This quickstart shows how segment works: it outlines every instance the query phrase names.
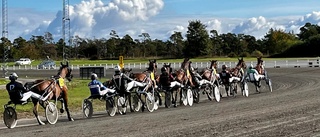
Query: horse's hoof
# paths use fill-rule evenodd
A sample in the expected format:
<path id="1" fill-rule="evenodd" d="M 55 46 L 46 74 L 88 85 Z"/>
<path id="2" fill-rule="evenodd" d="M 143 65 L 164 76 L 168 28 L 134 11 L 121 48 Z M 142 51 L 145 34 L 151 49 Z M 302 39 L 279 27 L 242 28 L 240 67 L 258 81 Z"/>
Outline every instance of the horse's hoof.
<path id="1" fill-rule="evenodd" d="M 69 121 L 74 121 L 74 119 L 73 118 L 69 118 Z"/>
<path id="2" fill-rule="evenodd" d="M 61 108 L 60 111 L 60 113 L 64 113 L 64 109 Z"/>

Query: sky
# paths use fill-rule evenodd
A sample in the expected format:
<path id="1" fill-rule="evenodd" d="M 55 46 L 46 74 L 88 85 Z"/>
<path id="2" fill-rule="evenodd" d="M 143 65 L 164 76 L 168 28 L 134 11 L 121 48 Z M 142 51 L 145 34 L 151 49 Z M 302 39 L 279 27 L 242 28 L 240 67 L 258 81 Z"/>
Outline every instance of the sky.
<path id="1" fill-rule="evenodd" d="M 72 36 L 77 36 L 90 39 L 97 38 L 109 38 L 111 30 L 115 30 L 120 37 L 122 37 L 127 34 L 133 38 L 138 40 L 140 34 L 144 33 L 148 33 L 151 39 L 167 40 L 175 32 L 181 32 L 185 35 L 190 21 L 200 20 L 206 26 L 208 31 L 213 30 L 217 30 L 219 34 L 226 33 L 245 34 L 254 36 L 258 39 L 263 38 L 270 28 L 279 29 L 289 32 L 299 33 L 299 28 L 307 22 L 320 25 L 320 0 L 219 0 L 69 0 L 70 4 L 70 32 Z M 62 38 L 62 5 L 63 0 L 8 0 L 8 37 L 12 42 L 15 38 L 22 37 L 29 40 L 33 34 L 34 36 L 42 35 L 46 32 L 53 34 L 55 41 Z"/>

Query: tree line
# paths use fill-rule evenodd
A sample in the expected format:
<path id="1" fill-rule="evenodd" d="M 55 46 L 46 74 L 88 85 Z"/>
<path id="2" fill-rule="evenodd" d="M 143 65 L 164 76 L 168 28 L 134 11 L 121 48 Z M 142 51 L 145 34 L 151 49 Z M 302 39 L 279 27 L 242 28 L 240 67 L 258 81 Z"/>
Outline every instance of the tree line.
<path id="1" fill-rule="evenodd" d="M 114 29 L 109 33 L 110 37 L 109 39 L 104 38 L 96 39 L 82 38 L 78 36 L 73 37 L 71 42 L 65 42 L 62 38 L 55 42 L 51 33 L 47 32 L 42 36 L 32 36 L 29 40 L 19 37 L 11 41 L 3 37 L 1 38 L 0 49 L 0 56 L 4 58 L 4 49 L 8 48 L 8 58 L 13 60 L 23 57 L 27 57 L 33 59 L 42 59 L 48 56 L 54 59 L 62 59 L 64 55 L 66 59 L 86 58 L 94 60 L 97 59 L 114 59 L 123 56 L 126 58 L 143 58 L 147 57 L 170 58 L 197 57 L 221 57 L 225 56 L 232 57 L 264 56 L 271 57 L 310 57 L 319 56 L 320 31 L 320 27 L 316 24 L 307 23 L 300 28 L 299 34 L 295 34 L 284 30 L 271 28 L 262 39 L 257 39 L 253 36 L 245 34 L 236 34 L 232 33 L 218 34 L 217 30 L 207 30 L 206 26 L 198 20 L 189 21 L 187 33 L 184 37 L 181 32 L 175 32 L 166 40 L 152 39 L 148 33 L 144 33 L 140 34 L 138 39 L 134 39 L 128 34 L 120 38 Z M 71 43 L 71 45 L 66 45 L 66 43 Z M 63 56 L 63 50 L 66 52 Z"/>

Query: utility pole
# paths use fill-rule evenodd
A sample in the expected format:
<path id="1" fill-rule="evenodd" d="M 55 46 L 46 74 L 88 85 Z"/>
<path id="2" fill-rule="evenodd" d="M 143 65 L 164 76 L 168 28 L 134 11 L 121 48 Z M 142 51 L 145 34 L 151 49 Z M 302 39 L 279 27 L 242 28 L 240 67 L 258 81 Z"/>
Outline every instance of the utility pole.
<path id="1" fill-rule="evenodd" d="M 68 61 L 68 57 L 70 56 L 70 48 L 71 44 L 70 33 L 70 26 L 69 9 L 69 0 L 63 0 L 63 11 L 62 26 L 63 38 L 64 42 L 63 49 L 63 61 L 66 62 Z"/>
<path id="2" fill-rule="evenodd" d="M 3 57 L 3 61 L 4 65 L 2 66 L 3 72 L 3 76 L 6 77 L 8 72 L 7 68 L 8 64 L 7 63 L 8 59 L 8 55 L 10 48 L 10 44 L 9 46 L 7 42 L 8 38 L 8 13 L 7 4 L 7 0 L 2 0 L 2 40 L 5 40 L 0 42 L 3 44 L 4 50 Z"/>

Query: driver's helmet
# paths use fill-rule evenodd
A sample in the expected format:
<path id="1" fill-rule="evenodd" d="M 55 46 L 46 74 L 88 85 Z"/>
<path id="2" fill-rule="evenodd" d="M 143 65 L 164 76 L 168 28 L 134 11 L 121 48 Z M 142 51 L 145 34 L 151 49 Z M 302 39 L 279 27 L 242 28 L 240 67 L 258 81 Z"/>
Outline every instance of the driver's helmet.
<path id="1" fill-rule="evenodd" d="M 222 70 L 226 70 L 227 69 L 227 65 L 222 65 Z"/>
<path id="2" fill-rule="evenodd" d="M 10 74 L 9 78 L 12 82 L 13 81 L 17 80 L 18 76 L 16 73 L 11 73 L 13 74 Z"/>
<path id="3" fill-rule="evenodd" d="M 98 78 L 97 75 L 98 74 L 92 73 L 91 74 L 91 80 L 96 80 Z"/>
<path id="4" fill-rule="evenodd" d="M 116 65 L 114 69 L 115 72 L 118 73 L 121 71 L 121 67 L 118 65 Z"/>
<path id="5" fill-rule="evenodd" d="M 253 68 L 253 64 L 250 64 L 249 69 L 252 69 Z"/>
<path id="6" fill-rule="evenodd" d="M 167 71 L 168 70 L 164 67 L 160 69 L 162 70 L 161 71 L 162 73 Z"/>

